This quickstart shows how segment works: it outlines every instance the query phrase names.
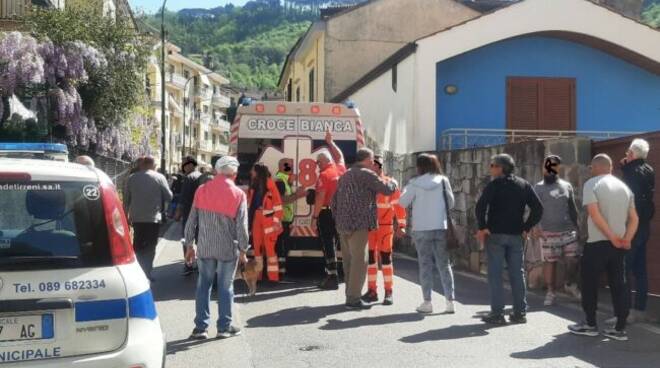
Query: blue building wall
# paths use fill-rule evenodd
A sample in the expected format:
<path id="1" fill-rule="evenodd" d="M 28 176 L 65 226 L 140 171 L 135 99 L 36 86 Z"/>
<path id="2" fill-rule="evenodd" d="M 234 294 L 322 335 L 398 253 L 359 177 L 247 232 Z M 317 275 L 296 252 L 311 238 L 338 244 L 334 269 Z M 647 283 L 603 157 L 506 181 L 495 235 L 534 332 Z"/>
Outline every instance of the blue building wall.
<path id="1" fill-rule="evenodd" d="M 660 77 L 625 61 L 595 49 L 579 44 L 558 39 L 538 36 L 528 36 L 501 41 L 469 52 L 441 62 L 437 63 L 436 124 L 438 135 L 448 128 L 475 128 L 506 129 L 506 78 L 510 76 L 547 77 L 567 77 L 576 79 L 576 125 L 578 130 L 619 131 L 647 131 L 660 130 Z M 457 85 L 458 93 L 448 96 L 443 90 L 447 84 Z"/>

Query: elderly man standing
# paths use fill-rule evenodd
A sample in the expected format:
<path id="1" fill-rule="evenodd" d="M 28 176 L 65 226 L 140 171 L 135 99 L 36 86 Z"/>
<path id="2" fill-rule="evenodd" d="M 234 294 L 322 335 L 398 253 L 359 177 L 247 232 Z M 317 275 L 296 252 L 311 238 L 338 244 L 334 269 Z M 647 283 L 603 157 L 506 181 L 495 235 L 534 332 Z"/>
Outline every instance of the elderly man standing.
<path id="1" fill-rule="evenodd" d="M 139 163 L 138 171 L 130 176 L 127 183 L 127 189 L 124 196 L 125 204 L 129 219 L 134 229 L 134 248 L 139 262 L 143 270 L 149 279 L 153 281 L 151 274 L 158 239 L 164 204 L 169 202 L 173 196 L 166 179 L 163 175 L 155 171 L 156 167 L 154 157 L 146 156 Z"/>
<path id="2" fill-rule="evenodd" d="M 625 328 L 629 309 L 625 282 L 624 261 L 626 250 L 630 248 L 632 240 L 637 230 L 638 218 L 632 192 L 622 181 L 612 175 L 612 162 L 609 156 L 600 153 L 593 158 L 591 168 L 593 177 L 584 184 L 583 203 L 588 212 L 588 239 L 584 249 L 581 266 L 582 286 L 582 305 L 587 321 L 569 326 L 570 333 L 596 337 L 599 333 L 597 326 L 596 315 L 601 274 L 606 271 L 612 297 L 612 301 L 617 321 L 614 328 L 606 328 L 602 334 L 614 340 L 628 340 Z"/>
<path id="3" fill-rule="evenodd" d="M 634 305 L 632 301 L 632 286 L 631 279 L 627 277 L 630 298 L 631 313 L 627 321 L 644 320 L 648 296 L 648 280 L 646 255 L 647 251 L 647 244 L 650 234 L 650 224 L 655 212 L 654 198 L 655 182 L 655 172 L 646 160 L 650 147 L 648 142 L 642 139 L 634 139 L 626 153 L 626 157 L 622 161 L 623 180 L 633 192 L 635 205 L 639 219 L 638 231 L 632 241 L 631 249 L 627 252 L 625 261 L 627 276 L 634 275 L 634 286 L 635 292 Z M 609 321 L 614 323 L 615 319 Z"/>
<path id="4" fill-rule="evenodd" d="M 374 164 L 374 154 L 370 149 L 362 148 L 356 153 L 356 164 L 340 179 L 331 206 L 336 222 L 336 227 L 340 237 L 346 288 L 346 307 L 350 309 L 367 309 L 371 306 L 361 299 L 362 290 L 367 276 L 368 261 L 367 252 L 369 231 L 378 229 L 376 198 L 378 194 L 391 195 L 397 190 L 397 181 L 383 179 L 376 174 Z"/>
<path id="5" fill-rule="evenodd" d="M 543 207 L 537 195 L 530 184 L 523 179 L 514 175 L 515 160 L 509 154 L 499 154 L 492 158 L 490 168 L 492 180 L 485 188 L 476 206 L 476 213 L 479 229 L 477 238 L 481 244 L 485 243 L 488 260 L 488 277 L 491 299 L 491 313 L 482 319 L 486 324 L 506 324 L 503 313 L 505 308 L 502 274 L 506 263 L 513 296 L 513 312 L 510 316 L 510 323 L 527 323 L 526 312 L 527 307 L 524 263 L 524 242 L 530 230 L 540 222 L 543 212 Z M 527 207 L 531 210 L 526 220 L 525 215 Z"/>
<path id="6" fill-rule="evenodd" d="M 207 339 L 210 320 L 209 304 L 214 278 L 217 279 L 219 318 L 217 322 L 217 338 L 227 338 L 239 335 L 242 330 L 232 325 L 233 285 L 234 277 L 238 262 L 242 264 L 247 263 L 246 252 L 248 248 L 248 226 L 247 201 L 245 192 L 236 186 L 234 182 L 238 171 L 239 163 L 235 157 L 225 156 L 216 161 L 215 168 L 217 174 L 215 178 L 198 189 L 195 195 L 192 209 L 185 228 L 186 262 L 191 265 L 197 257 L 199 272 L 197 283 L 195 327 L 190 335 L 191 339 Z M 197 238 L 197 249 L 192 245 Z"/>

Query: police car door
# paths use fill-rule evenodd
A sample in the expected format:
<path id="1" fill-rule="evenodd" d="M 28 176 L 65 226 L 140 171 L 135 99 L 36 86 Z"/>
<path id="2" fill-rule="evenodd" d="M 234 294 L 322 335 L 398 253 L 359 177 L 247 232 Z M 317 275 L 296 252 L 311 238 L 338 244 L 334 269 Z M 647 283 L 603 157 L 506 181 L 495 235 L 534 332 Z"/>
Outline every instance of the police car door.
<path id="1" fill-rule="evenodd" d="M 0 363 L 39 360 L 113 351 L 123 346 L 127 336 L 129 305 L 126 284 L 132 280 L 123 280 L 120 264 L 133 261 L 118 259 L 113 248 L 112 224 L 122 227 L 119 211 L 108 211 L 108 199 L 118 203 L 117 198 L 105 198 L 106 193 L 96 180 L 89 178 L 70 178 L 59 181 L 42 180 L 30 174 L 3 176 L 0 172 L 0 185 L 21 184 L 14 190 L 0 190 L 0 205 L 3 209 L 0 219 Z"/>

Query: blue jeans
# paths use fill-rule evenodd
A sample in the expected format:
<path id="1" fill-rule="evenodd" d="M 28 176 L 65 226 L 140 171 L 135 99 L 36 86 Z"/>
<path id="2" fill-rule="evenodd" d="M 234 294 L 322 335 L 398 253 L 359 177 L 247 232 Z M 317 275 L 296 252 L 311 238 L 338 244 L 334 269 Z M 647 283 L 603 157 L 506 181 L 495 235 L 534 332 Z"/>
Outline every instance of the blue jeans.
<path id="1" fill-rule="evenodd" d="M 412 235 L 418 255 L 419 271 L 419 275 L 424 301 L 431 301 L 431 296 L 433 288 L 433 272 L 434 264 L 438 269 L 442 283 L 445 297 L 450 300 L 455 300 L 454 279 L 447 247 L 446 230 L 432 230 L 430 231 L 413 231 Z"/>
<path id="2" fill-rule="evenodd" d="M 648 290 L 647 257 L 646 253 L 647 244 L 650 234 L 650 222 L 646 221 L 641 221 L 637 232 L 632 242 L 632 247 L 626 254 L 625 259 L 628 291 L 630 292 L 630 306 L 639 311 L 645 311 L 647 306 Z M 633 287 L 630 277 L 631 273 L 634 277 L 634 286 L 635 294 L 634 305 L 632 302 L 632 293 Z"/>
<path id="3" fill-rule="evenodd" d="M 214 278 L 217 278 L 219 320 L 218 318 L 217 327 L 218 332 L 226 331 L 230 327 L 232 320 L 232 307 L 234 295 L 233 286 L 233 282 L 238 259 L 227 261 L 221 261 L 213 259 L 197 259 L 199 273 L 197 281 L 196 298 L 196 316 L 194 321 L 197 329 L 202 330 L 207 330 L 210 322 L 210 312 L 209 308 L 210 300 Z"/>
<path id="4" fill-rule="evenodd" d="M 513 297 L 513 305 L 514 313 L 526 313 L 527 306 L 526 295 L 526 287 L 525 280 L 523 239 L 521 235 L 493 234 L 488 238 L 486 247 L 488 263 L 488 279 L 490 291 L 491 303 L 491 312 L 495 314 L 503 315 L 505 304 L 504 300 L 503 279 L 502 275 L 506 261 Z"/>

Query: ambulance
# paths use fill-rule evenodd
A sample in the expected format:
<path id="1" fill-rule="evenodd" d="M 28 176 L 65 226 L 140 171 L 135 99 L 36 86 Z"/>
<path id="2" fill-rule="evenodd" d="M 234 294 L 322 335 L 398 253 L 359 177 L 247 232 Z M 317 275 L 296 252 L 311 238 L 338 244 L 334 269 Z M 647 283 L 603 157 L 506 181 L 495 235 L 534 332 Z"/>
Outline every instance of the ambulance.
<path id="1" fill-rule="evenodd" d="M 294 191 L 301 187 L 307 190 L 313 190 L 319 175 L 317 157 L 319 153 L 328 150 L 325 141 L 326 131 L 331 131 L 337 145 L 343 152 L 347 165 L 354 163 L 356 151 L 364 145 L 364 136 L 358 110 L 350 104 L 279 102 L 255 102 L 247 100 L 238 108 L 236 117 L 231 127 L 230 140 L 230 154 L 237 156 L 240 165 L 237 185 L 249 185 L 251 167 L 256 163 L 263 163 L 268 166 L 273 176 L 277 173 L 280 160 L 287 159 L 292 163 L 296 181 L 293 186 Z M 306 198 L 301 198 L 294 205 L 294 218 L 291 228 L 291 240 L 287 245 L 289 258 L 323 258 L 322 246 L 317 236 L 317 230 L 311 227 L 313 209 Z"/>

